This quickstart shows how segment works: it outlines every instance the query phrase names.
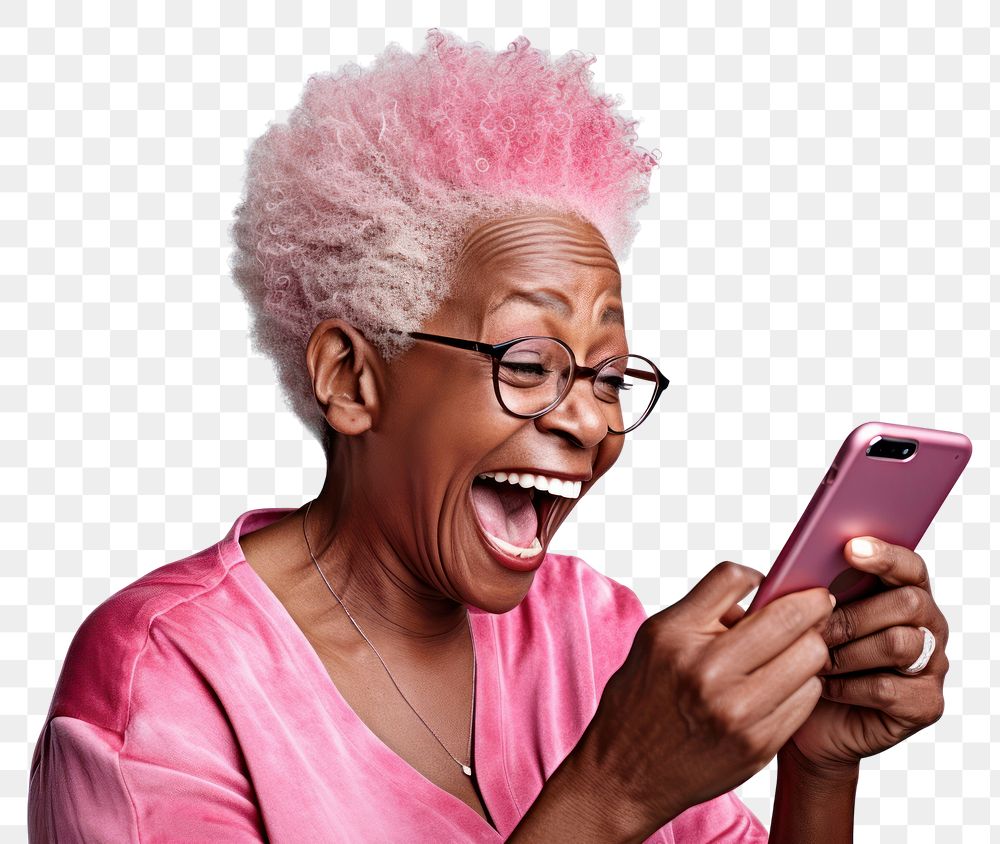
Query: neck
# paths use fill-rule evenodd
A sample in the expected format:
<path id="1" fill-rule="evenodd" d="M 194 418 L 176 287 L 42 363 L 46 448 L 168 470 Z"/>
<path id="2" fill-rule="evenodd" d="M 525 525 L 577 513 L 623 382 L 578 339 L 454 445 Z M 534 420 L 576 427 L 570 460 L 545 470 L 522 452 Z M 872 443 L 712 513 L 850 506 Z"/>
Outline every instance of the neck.
<path id="1" fill-rule="evenodd" d="M 332 464 L 322 491 L 310 506 L 304 506 L 298 519 L 299 544 L 304 552 L 295 581 L 299 584 L 303 595 L 310 594 L 317 618 L 328 617 L 331 611 L 343 616 L 344 612 L 316 570 L 316 563 L 357 624 L 379 649 L 383 646 L 406 652 L 413 658 L 429 658 L 467 641 L 467 610 L 464 605 L 440 593 L 421 576 L 419 568 L 406 558 L 387 540 L 378 520 L 378 508 L 363 495 L 352 490 L 350 469 Z M 302 534 L 304 517 L 308 547 Z"/>

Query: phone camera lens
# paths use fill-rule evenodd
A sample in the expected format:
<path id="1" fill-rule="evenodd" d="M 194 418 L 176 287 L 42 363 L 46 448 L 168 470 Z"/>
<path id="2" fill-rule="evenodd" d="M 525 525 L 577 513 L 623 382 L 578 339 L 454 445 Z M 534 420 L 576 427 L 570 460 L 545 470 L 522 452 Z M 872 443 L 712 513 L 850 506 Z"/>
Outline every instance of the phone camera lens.
<path id="1" fill-rule="evenodd" d="M 866 449 L 866 453 L 872 457 L 902 461 L 914 456 L 917 450 L 917 442 L 910 440 L 897 440 L 880 437 Z"/>

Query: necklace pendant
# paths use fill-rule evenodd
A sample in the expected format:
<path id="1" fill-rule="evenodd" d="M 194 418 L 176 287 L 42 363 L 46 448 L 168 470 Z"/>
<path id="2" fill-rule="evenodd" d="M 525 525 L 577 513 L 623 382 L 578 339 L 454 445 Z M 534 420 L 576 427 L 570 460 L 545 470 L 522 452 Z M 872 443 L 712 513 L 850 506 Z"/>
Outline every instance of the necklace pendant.
<path id="1" fill-rule="evenodd" d="M 470 766 L 462 764 L 462 768 L 463 772 L 468 776 L 472 777 L 472 770 Z"/>

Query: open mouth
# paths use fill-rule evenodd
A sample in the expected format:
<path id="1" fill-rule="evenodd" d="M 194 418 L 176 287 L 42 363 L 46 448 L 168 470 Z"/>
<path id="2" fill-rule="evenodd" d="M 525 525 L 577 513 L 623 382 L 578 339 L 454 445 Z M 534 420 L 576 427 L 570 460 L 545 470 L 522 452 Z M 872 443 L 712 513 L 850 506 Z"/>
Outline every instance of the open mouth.
<path id="1" fill-rule="evenodd" d="M 503 555 L 503 562 L 530 567 L 541 561 L 548 536 L 547 528 L 550 513 L 559 496 L 534 486 L 523 486 L 515 481 L 517 476 L 502 472 L 481 473 L 473 480 L 470 491 L 471 504 L 480 528 L 489 544 Z"/>

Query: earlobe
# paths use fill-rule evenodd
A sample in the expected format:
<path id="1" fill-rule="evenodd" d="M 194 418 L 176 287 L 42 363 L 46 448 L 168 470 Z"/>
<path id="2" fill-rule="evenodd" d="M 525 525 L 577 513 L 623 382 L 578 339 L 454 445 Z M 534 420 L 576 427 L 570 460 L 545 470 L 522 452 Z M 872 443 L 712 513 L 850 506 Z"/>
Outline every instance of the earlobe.
<path id="1" fill-rule="evenodd" d="M 374 426 L 377 415 L 378 392 L 371 368 L 376 364 L 370 346 L 361 333 L 351 325 L 339 319 L 328 319 L 316 326 L 307 345 L 306 362 L 317 401 L 331 427 L 339 433 L 350 435 L 360 434 Z"/>

